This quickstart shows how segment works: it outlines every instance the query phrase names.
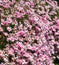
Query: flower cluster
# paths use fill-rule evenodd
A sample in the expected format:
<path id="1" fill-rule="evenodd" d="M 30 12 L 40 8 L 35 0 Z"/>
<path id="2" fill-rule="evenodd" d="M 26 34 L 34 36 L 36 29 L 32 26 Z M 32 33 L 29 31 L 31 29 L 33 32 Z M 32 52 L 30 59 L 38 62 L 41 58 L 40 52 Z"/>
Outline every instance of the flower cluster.
<path id="1" fill-rule="evenodd" d="M 54 63 L 53 62 L 56 57 L 59 58 L 59 55 L 58 57 L 59 53 L 59 7 L 57 2 L 56 1 L 48 0 L 0 0 L 0 65 L 54 65 Z"/>

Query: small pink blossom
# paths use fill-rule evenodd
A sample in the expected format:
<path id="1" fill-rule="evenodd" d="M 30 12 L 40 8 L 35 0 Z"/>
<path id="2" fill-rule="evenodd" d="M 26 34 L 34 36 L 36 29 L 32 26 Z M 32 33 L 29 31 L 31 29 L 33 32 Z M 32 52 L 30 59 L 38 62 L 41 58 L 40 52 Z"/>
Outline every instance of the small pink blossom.
<path id="1" fill-rule="evenodd" d="M 8 21 L 5 21 L 0 24 L 2 25 L 8 26 Z"/>
<path id="2" fill-rule="evenodd" d="M 57 24 L 59 27 L 59 18 L 56 22 L 56 26 Z"/>
<path id="3" fill-rule="evenodd" d="M 2 33 L 6 36 L 8 36 L 8 33 L 4 32 Z"/>
<path id="4" fill-rule="evenodd" d="M 12 31 L 11 27 L 7 27 L 7 29 L 9 32 Z"/>
<path id="5" fill-rule="evenodd" d="M 26 35 L 25 31 L 19 31 L 18 33 L 17 31 L 17 36 L 26 36 Z"/>
<path id="6" fill-rule="evenodd" d="M 9 8 L 11 7 L 7 4 L 6 4 L 4 5 L 3 6 L 3 7 L 8 9 Z"/>
<path id="7" fill-rule="evenodd" d="M 7 42 L 8 41 L 14 42 L 15 40 L 15 38 L 13 37 L 9 37 L 11 38 L 7 38 Z"/>
<path id="8" fill-rule="evenodd" d="M 14 55 L 14 51 L 11 47 L 8 53 L 11 55 Z"/>
<path id="9" fill-rule="evenodd" d="M 0 28 L 0 32 L 3 32 L 3 28 L 1 26 Z"/>

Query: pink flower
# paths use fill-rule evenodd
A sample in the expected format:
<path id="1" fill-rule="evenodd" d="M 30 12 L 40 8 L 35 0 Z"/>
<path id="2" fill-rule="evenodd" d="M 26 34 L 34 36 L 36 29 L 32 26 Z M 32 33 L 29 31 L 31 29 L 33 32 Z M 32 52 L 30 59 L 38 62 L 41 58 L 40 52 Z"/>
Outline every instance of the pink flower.
<path id="1" fill-rule="evenodd" d="M 33 24 L 34 24 L 35 20 L 34 21 L 33 17 L 29 17 L 29 22 Z"/>
<path id="2" fill-rule="evenodd" d="M 13 37 L 9 37 L 11 38 L 7 38 L 7 42 L 8 41 L 14 42 L 15 40 L 15 38 Z"/>
<path id="3" fill-rule="evenodd" d="M 29 10 L 27 10 L 26 13 L 27 14 L 29 15 L 31 11 Z"/>
<path id="4" fill-rule="evenodd" d="M 56 25 L 58 25 L 59 27 L 59 19 L 57 20 L 56 21 Z"/>
<path id="5" fill-rule="evenodd" d="M 58 29 L 59 29 L 59 26 L 54 25 L 53 28 Z"/>
<path id="6" fill-rule="evenodd" d="M 2 6 L 4 5 L 0 3 L 0 6 Z"/>
<path id="7" fill-rule="evenodd" d="M 23 49 L 23 44 L 19 42 L 17 42 L 16 45 L 17 46 L 20 51 L 22 47 Z"/>
<path id="8" fill-rule="evenodd" d="M 1 26 L 0 28 L 0 32 L 3 32 L 3 28 Z"/>
<path id="9" fill-rule="evenodd" d="M 11 55 L 14 55 L 14 51 L 11 47 L 10 50 L 7 52 Z"/>
<path id="10" fill-rule="evenodd" d="M 28 58 L 30 58 L 30 54 L 29 53 L 25 53 L 24 56 Z"/>
<path id="11" fill-rule="evenodd" d="M 22 18 L 23 16 L 24 15 L 18 12 L 14 12 L 16 13 L 14 15 L 18 18 Z"/>
<path id="12" fill-rule="evenodd" d="M 30 1 L 30 4 L 33 9 L 34 6 L 34 2 L 32 1 Z"/>
<path id="13" fill-rule="evenodd" d="M 37 47 L 33 46 L 32 49 L 32 51 L 36 51 L 37 49 Z"/>
<path id="14" fill-rule="evenodd" d="M 8 21 L 5 21 L 0 24 L 2 25 L 8 26 Z"/>
<path id="15" fill-rule="evenodd" d="M 21 7 L 16 8 L 19 10 L 19 13 L 24 13 L 24 9 Z"/>
<path id="16" fill-rule="evenodd" d="M 11 0 L 13 1 L 8 3 L 11 5 L 14 5 L 15 1 L 16 0 Z"/>
<path id="17" fill-rule="evenodd" d="M 11 7 L 7 4 L 6 4 L 4 5 L 3 6 L 3 7 L 8 9 L 9 8 Z"/>
<path id="18" fill-rule="evenodd" d="M 11 27 L 7 27 L 7 29 L 9 32 L 12 31 Z"/>
<path id="19" fill-rule="evenodd" d="M 23 28 L 23 26 L 21 25 L 17 27 L 19 28 L 17 29 L 22 30 Z"/>
<path id="20" fill-rule="evenodd" d="M 41 30 L 37 25 L 35 29 L 37 33 L 38 32 L 41 31 Z"/>
<path id="21" fill-rule="evenodd" d="M 6 36 L 8 36 L 8 33 L 4 32 L 2 33 Z"/>
<path id="22" fill-rule="evenodd" d="M 19 36 L 26 36 L 26 35 L 25 31 L 20 31 L 16 33 L 18 37 Z"/>

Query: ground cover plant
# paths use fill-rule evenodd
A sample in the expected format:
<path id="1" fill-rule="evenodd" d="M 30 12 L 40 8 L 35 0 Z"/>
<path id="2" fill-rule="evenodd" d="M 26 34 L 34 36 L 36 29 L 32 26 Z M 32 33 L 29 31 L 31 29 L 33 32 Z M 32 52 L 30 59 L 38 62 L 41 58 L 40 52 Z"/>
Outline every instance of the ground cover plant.
<path id="1" fill-rule="evenodd" d="M 57 1 L 53 0 L 0 0 L 0 65 L 59 65 L 59 6 Z"/>

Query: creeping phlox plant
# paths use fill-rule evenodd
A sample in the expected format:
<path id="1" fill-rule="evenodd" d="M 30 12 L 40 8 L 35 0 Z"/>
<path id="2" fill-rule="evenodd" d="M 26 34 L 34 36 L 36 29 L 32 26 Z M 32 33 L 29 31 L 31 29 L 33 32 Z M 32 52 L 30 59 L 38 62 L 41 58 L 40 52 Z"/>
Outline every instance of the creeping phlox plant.
<path id="1" fill-rule="evenodd" d="M 54 65 L 56 64 L 55 59 L 59 59 L 59 8 L 58 3 L 54 0 L 0 0 L 0 65 Z"/>

